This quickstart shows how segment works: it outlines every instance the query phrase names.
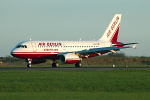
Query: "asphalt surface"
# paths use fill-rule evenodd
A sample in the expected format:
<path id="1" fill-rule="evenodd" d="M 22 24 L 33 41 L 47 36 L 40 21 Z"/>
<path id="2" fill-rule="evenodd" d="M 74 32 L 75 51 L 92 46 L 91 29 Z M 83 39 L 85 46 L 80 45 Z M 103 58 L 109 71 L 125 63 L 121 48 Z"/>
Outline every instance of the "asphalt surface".
<path id="1" fill-rule="evenodd" d="M 34 67 L 30 68 L 22 67 L 8 67 L 6 68 L 0 68 L 0 70 L 107 70 L 122 69 L 150 69 L 149 67 L 113 67 L 115 68 L 111 67 L 83 67 L 79 68 L 71 67 L 61 67 L 57 68 L 47 67 Z"/>

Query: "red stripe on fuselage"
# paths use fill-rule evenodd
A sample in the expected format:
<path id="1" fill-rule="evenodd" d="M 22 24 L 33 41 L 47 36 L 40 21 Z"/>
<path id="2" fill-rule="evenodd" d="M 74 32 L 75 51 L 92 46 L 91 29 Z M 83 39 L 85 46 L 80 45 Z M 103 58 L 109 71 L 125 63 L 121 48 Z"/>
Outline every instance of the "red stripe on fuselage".
<path id="1" fill-rule="evenodd" d="M 15 57 L 27 59 L 29 58 L 32 59 L 37 59 L 41 58 L 50 59 L 59 59 L 58 55 L 57 57 L 58 52 L 12 52 L 11 55 Z"/>

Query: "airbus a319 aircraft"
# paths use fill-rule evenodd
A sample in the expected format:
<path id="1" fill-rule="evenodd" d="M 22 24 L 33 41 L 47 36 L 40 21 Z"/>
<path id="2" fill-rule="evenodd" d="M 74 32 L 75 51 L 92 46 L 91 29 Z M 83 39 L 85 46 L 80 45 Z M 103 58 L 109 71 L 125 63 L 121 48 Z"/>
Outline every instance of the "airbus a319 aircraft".
<path id="1" fill-rule="evenodd" d="M 18 44 L 17 45 L 13 50 L 12 48 L 11 54 L 12 56 L 25 59 L 25 60 L 27 63 L 27 67 L 31 67 L 31 64 L 37 64 L 46 62 L 47 59 L 49 59 L 53 60 L 52 67 L 59 67 L 59 63 L 56 62 L 56 60 L 60 60 L 62 62 L 60 63 L 71 64 L 75 64 L 75 67 L 79 67 L 83 66 L 81 64 L 82 59 L 98 56 L 111 52 L 115 53 L 121 49 L 131 48 L 131 47 L 135 48 L 135 47 L 137 43 L 130 43 L 125 44 L 117 41 L 118 37 L 119 30 L 121 18 L 121 14 L 116 14 L 110 23 L 108 27 L 101 38 L 99 40 L 95 41 L 30 41 L 25 41 Z M 132 45 L 134 44 L 134 46 L 127 46 L 128 45 Z"/>

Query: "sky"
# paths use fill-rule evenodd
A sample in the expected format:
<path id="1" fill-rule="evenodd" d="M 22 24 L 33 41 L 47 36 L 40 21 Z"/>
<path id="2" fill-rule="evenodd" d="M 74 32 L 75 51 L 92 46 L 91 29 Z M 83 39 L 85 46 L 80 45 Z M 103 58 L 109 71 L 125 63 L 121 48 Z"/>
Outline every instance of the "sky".
<path id="1" fill-rule="evenodd" d="M 10 55 L 10 51 L 20 42 L 30 40 L 30 38 L 33 40 L 66 40 L 70 41 L 74 40 L 78 41 L 80 38 L 84 41 L 97 40 L 102 36 L 110 22 L 115 14 L 122 14 L 122 18 L 121 21 L 119 34 L 118 39 L 119 42 L 127 43 L 134 42 L 138 42 L 137 49 L 130 49 L 120 50 L 129 56 L 150 56 L 150 10 L 150 0 L 0 0 L 0 57 L 5 57 L 6 55 Z"/>

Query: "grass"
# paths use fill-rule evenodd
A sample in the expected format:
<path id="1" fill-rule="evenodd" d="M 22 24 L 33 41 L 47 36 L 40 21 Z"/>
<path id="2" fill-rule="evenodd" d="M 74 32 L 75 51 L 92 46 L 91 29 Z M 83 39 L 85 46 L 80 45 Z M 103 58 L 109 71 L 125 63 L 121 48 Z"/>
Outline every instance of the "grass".
<path id="1" fill-rule="evenodd" d="M 96 93 L 84 92 L 39 92 L 41 93 L 37 92 L 10 92 L 12 93 L 8 92 L 10 93 L 1 93 L 0 96 L 1 100 L 11 100 L 9 99 L 14 100 L 101 100 L 99 99 L 104 100 L 149 100 L 150 98 L 149 93 L 117 93 L 101 92 Z"/>
<path id="2" fill-rule="evenodd" d="M 47 71 L 38 71 L 32 70 L 18 71 L 14 70 L 10 71 L 9 70 L 5 71 L 0 70 L 0 99 L 8 100 L 9 99 L 14 100 L 12 99 L 19 100 L 21 99 L 26 100 L 34 99 L 38 100 L 43 99 L 48 100 L 46 99 L 58 100 L 62 99 L 69 100 L 86 100 L 84 99 L 88 100 L 90 99 L 95 100 L 99 99 L 106 100 L 110 99 L 115 100 L 140 100 L 144 99 L 145 100 L 149 100 L 150 98 L 150 79 L 150 69 L 118 69 L 110 71 L 82 70 L 72 70 L 66 71 L 68 70 L 60 71 L 49 70 Z"/>

